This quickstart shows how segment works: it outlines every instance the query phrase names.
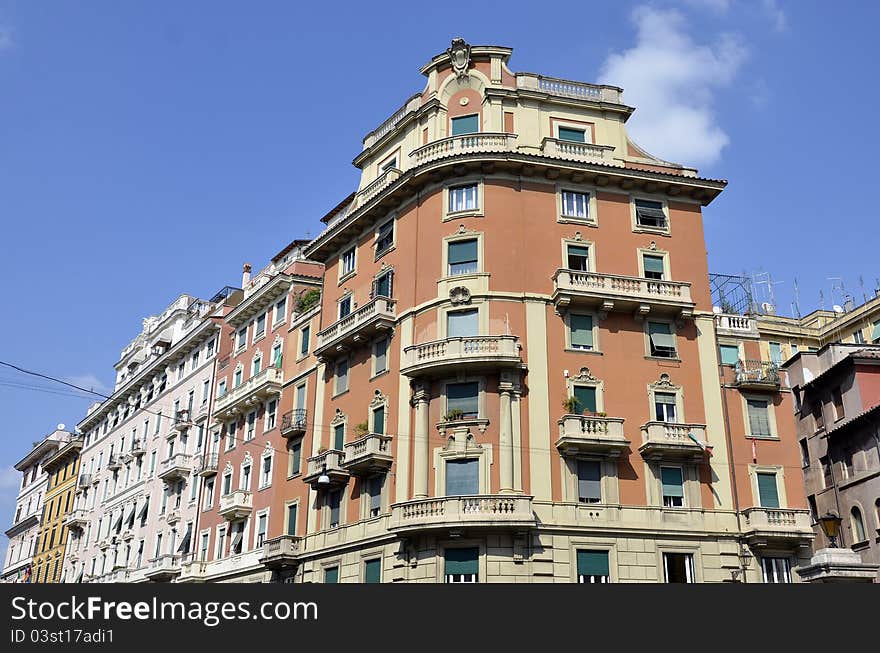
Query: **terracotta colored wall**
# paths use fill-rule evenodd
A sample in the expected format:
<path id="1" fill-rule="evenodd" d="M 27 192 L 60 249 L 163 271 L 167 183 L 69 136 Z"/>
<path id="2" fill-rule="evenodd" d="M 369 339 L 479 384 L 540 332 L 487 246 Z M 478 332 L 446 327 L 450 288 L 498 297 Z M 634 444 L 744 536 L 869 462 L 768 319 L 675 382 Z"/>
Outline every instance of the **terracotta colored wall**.
<path id="1" fill-rule="evenodd" d="M 862 410 L 867 410 L 867 409 L 880 404 L 880 367 L 876 366 L 862 365 L 855 365 L 856 382 L 858 386 L 860 395 Z"/>

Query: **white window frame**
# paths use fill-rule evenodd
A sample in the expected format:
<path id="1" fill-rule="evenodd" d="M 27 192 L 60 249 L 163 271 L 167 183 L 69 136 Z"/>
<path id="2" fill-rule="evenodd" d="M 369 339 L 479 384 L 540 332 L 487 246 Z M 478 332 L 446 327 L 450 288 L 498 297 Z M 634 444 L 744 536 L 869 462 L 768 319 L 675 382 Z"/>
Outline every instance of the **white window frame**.
<path id="1" fill-rule="evenodd" d="M 671 235 L 671 222 L 669 209 L 667 200 L 663 197 L 659 197 L 647 195 L 632 195 L 629 202 L 631 215 L 632 227 L 632 231 L 638 233 L 642 232 L 663 235 Z M 639 201 L 647 201 L 660 203 L 665 217 L 666 227 L 664 228 L 647 225 L 642 225 L 638 223 L 636 204 L 637 199 Z"/>
<path id="2" fill-rule="evenodd" d="M 443 221 L 468 217 L 479 217 L 484 215 L 484 182 L 482 178 L 474 178 L 470 179 L 465 179 L 444 185 L 443 190 Z M 475 187 L 475 206 L 472 208 L 467 208 L 454 211 L 451 210 L 451 195 L 453 191 L 470 187 Z"/>
<path id="3" fill-rule="evenodd" d="M 357 247 L 355 244 L 340 251 L 338 259 L 339 273 L 339 281 L 342 282 L 343 280 L 355 275 L 357 271 Z M 346 270 L 346 259 L 350 253 L 352 256 L 352 266 L 350 270 Z"/>

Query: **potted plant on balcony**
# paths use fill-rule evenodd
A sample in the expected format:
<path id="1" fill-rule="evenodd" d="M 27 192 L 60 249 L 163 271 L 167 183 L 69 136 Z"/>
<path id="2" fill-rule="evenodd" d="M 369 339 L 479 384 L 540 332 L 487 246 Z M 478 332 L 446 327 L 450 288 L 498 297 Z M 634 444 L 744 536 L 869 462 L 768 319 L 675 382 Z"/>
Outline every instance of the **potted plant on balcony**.
<path id="1" fill-rule="evenodd" d="M 445 414 L 444 419 L 446 421 L 458 421 L 462 419 L 464 415 L 463 411 L 459 409 L 451 409 Z"/>
<path id="2" fill-rule="evenodd" d="M 368 421 L 365 420 L 355 425 L 355 431 L 357 436 L 363 436 L 367 434 L 369 429 Z"/>
<path id="3" fill-rule="evenodd" d="M 320 298 L 320 291 L 316 289 L 311 289 L 299 295 L 296 300 L 296 309 L 297 313 L 305 313 L 316 305 Z"/>
<path id="4" fill-rule="evenodd" d="M 567 414 L 574 415 L 582 414 L 580 410 L 581 405 L 577 398 L 573 396 L 570 396 L 561 403 Z"/>

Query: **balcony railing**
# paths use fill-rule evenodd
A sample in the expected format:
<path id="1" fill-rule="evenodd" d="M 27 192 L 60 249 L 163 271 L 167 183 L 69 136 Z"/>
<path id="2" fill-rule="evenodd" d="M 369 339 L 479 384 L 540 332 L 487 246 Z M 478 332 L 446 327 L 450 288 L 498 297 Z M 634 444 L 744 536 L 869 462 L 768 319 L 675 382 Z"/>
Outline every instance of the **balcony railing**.
<path id="1" fill-rule="evenodd" d="M 219 455 L 215 451 L 214 453 L 207 453 L 200 459 L 197 462 L 195 472 L 202 477 L 208 477 L 216 475 L 218 471 L 218 465 Z"/>
<path id="2" fill-rule="evenodd" d="M 397 532 L 434 530 L 453 527 L 516 528 L 526 528 L 535 525 L 535 518 L 531 505 L 532 497 L 515 495 L 472 495 L 421 499 L 393 504 L 391 519 L 388 530 Z"/>
<path id="3" fill-rule="evenodd" d="M 785 509 L 757 507 L 743 509 L 745 520 L 743 531 L 751 546 L 787 542 L 794 542 L 807 543 L 815 537 L 811 524 L 810 514 L 808 510 Z"/>
<path id="4" fill-rule="evenodd" d="M 300 537 L 288 535 L 284 535 L 268 540 L 264 543 L 262 556 L 258 562 L 271 569 L 278 569 L 288 567 L 295 564 L 302 549 L 302 543 Z"/>
<path id="5" fill-rule="evenodd" d="M 146 453 L 146 445 L 144 439 L 138 438 L 132 442 L 130 451 L 129 452 L 132 456 L 139 457 Z"/>
<path id="6" fill-rule="evenodd" d="M 548 137 L 542 140 L 542 152 L 544 156 L 575 161 L 592 162 L 610 164 L 614 163 L 613 155 L 615 148 L 612 146 L 600 145 L 562 140 Z"/>
<path id="7" fill-rule="evenodd" d="M 691 298 L 690 283 L 642 278 L 565 269 L 558 269 L 554 275 L 555 286 L 553 299 L 557 307 L 564 307 L 570 304 L 584 302 L 599 305 L 602 311 L 640 309 L 644 307 L 651 311 L 663 311 L 690 315 L 695 305 Z"/>
<path id="8" fill-rule="evenodd" d="M 304 434 L 306 430 L 307 411 L 304 407 L 286 412 L 282 417 L 280 428 L 282 436 L 289 437 L 294 437 Z"/>
<path id="9" fill-rule="evenodd" d="M 246 381 L 237 387 L 232 389 L 222 396 L 216 399 L 215 406 L 217 412 L 241 412 L 249 406 L 252 400 L 257 400 L 280 394 L 283 381 L 283 374 L 281 370 L 275 367 L 268 367 Z"/>
<path id="10" fill-rule="evenodd" d="M 170 482 L 183 479 L 189 476 L 192 463 L 190 454 L 178 453 L 160 462 L 158 477 L 163 480 Z"/>
<path id="11" fill-rule="evenodd" d="M 409 376 L 417 376 L 436 371 L 444 372 L 454 368 L 460 370 L 482 368 L 515 367 L 523 365 L 517 336 L 507 335 L 491 336 L 454 337 L 408 346 L 404 350 L 400 373 Z"/>
<path id="12" fill-rule="evenodd" d="M 70 530 L 83 530 L 89 522 L 88 513 L 85 509 L 77 508 L 67 514 L 64 519 L 64 523 Z"/>
<path id="13" fill-rule="evenodd" d="M 171 432 L 181 432 L 187 430 L 193 426 L 193 422 L 189 410 L 183 409 L 178 411 L 172 418 L 172 423 L 170 429 Z"/>
<path id="14" fill-rule="evenodd" d="M 169 581 L 181 573 L 181 563 L 180 556 L 175 554 L 164 554 L 152 560 L 150 560 L 144 574 L 147 579 L 158 582 Z"/>
<path id="15" fill-rule="evenodd" d="M 251 492 L 246 490 L 235 490 L 230 493 L 220 497 L 218 509 L 218 514 L 222 517 L 230 521 L 234 521 L 246 518 L 251 513 L 253 506 L 253 500 Z"/>
<path id="16" fill-rule="evenodd" d="M 559 429 L 559 438 L 556 443 L 556 447 L 563 455 L 580 453 L 601 455 L 609 457 L 617 457 L 630 446 L 630 442 L 624 437 L 624 419 L 616 418 L 570 414 L 564 416 L 558 421 Z"/>
<path id="17" fill-rule="evenodd" d="M 78 479 L 77 484 L 79 489 L 86 489 L 91 485 L 92 481 L 92 474 L 81 474 Z"/>
<path id="18" fill-rule="evenodd" d="M 755 320 L 748 316 L 742 315 L 720 313 L 715 316 L 716 328 L 719 335 L 742 336 L 758 336 L 757 326 Z"/>
<path id="19" fill-rule="evenodd" d="M 107 465 L 107 469 L 113 471 L 119 470 L 122 466 L 120 458 L 118 455 L 113 454 L 108 457 Z"/>
<path id="20" fill-rule="evenodd" d="M 475 153 L 500 153 L 516 151 L 515 145 L 516 135 L 508 133 L 493 133 L 486 132 L 452 136 L 431 142 L 412 151 L 409 155 L 415 167 L 432 161 L 459 155 Z"/>
<path id="21" fill-rule="evenodd" d="M 403 174 L 398 168 L 391 168 L 386 171 L 357 194 L 353 208 L 357 208 L 365 204 L 378 194 L 397 180 Z"/>
<path id="22" fill-rule="evenodd" d="M 534 74 L 534 73 L 521 72 L 516 74 L 517 88 L 525 90 L 537 91 L 552 96 L 595 102 L 605 102 L 618 104 L 622 103 L 621 90 L 612 86 L 591 84 Z"/>
<path id="23" fill-rule="evenodd" d="M 354 475 L 368 475 L 386 470 L 391 466 L 393 459 L 391 452 L 391 436 L 373 433 L 369 433 L 353 441 L 344 445 L 344 459 L 340 465 Z"/>
<path id="24" fill-rule="evenodd" d="M 781 384 L 778 365 L 772 362 L 749 360 L 739 360 L 734 367 L 735 377 L 734 383 L 737 387 L 753 389 L 759 389 L 778 390 Z"/>
<path id="25" fill-rule="evenodd" d="M 706 444 L 705 425 L 652 421 L 641 426 L 643 442 L 639 449 L 644 458 L 650 460 L 703 460 L 709 456 L 711 450 Z"/>
<path id="26" fill-rule="evenodd" d="M 303 479 L 305 483 L 310 485 L 314 488 L 343 485 L 348 481 L 349 473 L 344 467 L 345 453 L 335 449 L 331 449 L 309 458 L 307 462 L 307 472 Z M 318 483 L 321 476 L 326 474 L 329 480 L 329 484 L 324 486 Z"/>
<path id="27" fill-rule="evenodd" d="M 330 352 L 341 351 L 367 339 L 379 331 L 383 331 L 392 328 L 396 320 L 395 300 L 385 297 L 377 297 L 317 334 L 317 345 L 315 349 L 315 355 L 321 356 Z"/>

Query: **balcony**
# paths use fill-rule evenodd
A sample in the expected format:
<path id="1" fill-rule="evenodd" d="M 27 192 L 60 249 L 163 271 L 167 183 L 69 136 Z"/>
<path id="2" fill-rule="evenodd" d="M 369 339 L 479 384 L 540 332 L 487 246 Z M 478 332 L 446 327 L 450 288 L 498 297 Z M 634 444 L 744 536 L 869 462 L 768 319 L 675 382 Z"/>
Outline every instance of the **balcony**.
<path id="1" fill-rule="evenodd" d="M 755 507 L 743 509 L 745 520 L 742 531 L 748 543 L 753 547 L 770 546 L 782 546 L 795 547 L 807 545 L 813 540 L 814 534 L 810 521 L 810 514 L 808 510 L 798 510 Z"/>
<path id="2" fill-rule="evenodd" d="M 622 104 L 622 89 L 613 86 L 598 85 L 523 72 L 517 72 L 516 77 L 516 86 L 522 91 L 528 91 L 540 93 L 544 95 L 598 103 Z"/>
<path id="3" fill-rule="evenodd" d="M 160 464 L 158 474 L 158 478 L 169 483 L 184 479 L 190 475 L 192 463 L 190 455 L 178 453 L 164 460 Z"/>
<path id="4" fill-rule="evenodd" d="M 184 555 L 181 566 L 181 573 L 177 580 L 180 583 L 197 583 L 204 582 L 204 578 L 206 574 L 207 566 L 207 562 L 195 558 L 193 553 Z"/>
<path id="5" fill-rule="evenodd" d="M 143 575 L 149 580 L 156 582 L 168 582 L 179 576 L 182 570 L 180 556 L 175 554 L 166 554 L 149 561 L 148 565 Z"/>
<path id="6" fill-rule="evenodd" d="M 107 462 L 107 469 L 111 471 L 117 471 L 122 468 L 122 463 L 119 455 L 110 455 Z"/>
<path id="7" fill-rule="evenodd" d="M 178 411 L 173 417 L 169 431 L 169 435 L 173 435 L 177 433 L 182 433 L 191 428 L 194 424 L 187 409 L 183 409 Z"/>
<path id="8" fill-rule="evenodd" d="M 169 525 L 173 525 L 179 522 L 181 517 L 179 506 L 168 510 L 165 514 L 165 522 Z"/>
<path id="9" fill-rule="evenodd" d="M 67 514 L 64 519 L 64 525 L 70 530 L 76 530 L 83 531 L 89 522 L 88 513 L 85 509 L 77 508 Z"/>
<path id="10" fill-rule="evenodd" d="M 735 375 L 734 386 L 741 389 L 756 390 L 763 390 L 773 392 L 779 391 L 781 384 L 778 365 L 772 362 L 747 360 L 741 360 L 736 363 L 734 370 Z"/>
<path id="11" fill-rule="evenodd" d="M 673 315 L 679 318 L 691 317 L 695 304 L 691 299 L 690 283 L 581 271 L 566 269 L 558 269 L 554 275 L 554 290 L 552 298 L 558 310 L 564 309 L 571 305 L 586 305 L 596 307 L 600 314 L 615 311 L 624 311 L 644 315 L 650 313 Z"/>
<path id="12" fill-rule="evenodd" d="M 409 346 L 404 349 L 401 367 L 401 374 L 411 377 L 415 377 L 437 373 L 443 374 L 451 372 L 470 372 L 482 370 L 493 370 L 501 368 L 524 368 L 517 336 L 502 335 L 496 336 L 455 337 Z"/>
<path id="13" fill-rule="evenodd" d="M 283 374 L 281 370 L 274 367 L 270 367 L 263 370 L 237 387 L 232 389 L 222 396 L 216 399 L 215 406 L 217 414 L 222 412 L 231 417 L 241 412 L 245 412 L 258 404 L 271 397 L 280 395 L 283 381 Z"/>
<path id="14" fill-rule="evenodd" d="M 306 475 L 303 477 L 303 481 L 314 489 L 338 487 L 347 483 L 350 475 L 348 470 L 344 468 L 345 452 L 333 449 L 318 454 L 307 460 L 308 467 Z M 329 484 L 319 485 L 317 480 L 325 473 L 329 479 Z"/>
<path id="15" fill-rule="evenodd" d="M 282 415 L 280 430 L 282 436 L 287 437 L 297 437 L 305 434 L 306 430 L 307 410 L 302 408 L 289 411 Z"/>
<path id="16" fill-rule="evenodd" d="M 536 521 L 532 509 L 532 497 L 513 495 L 473 495 L 420 499 L 394 504 L 388 530 L 394 532 L 415 532 L 445 529 L 470 528 L 496 529 L 500 528 L 517 529 L 535 527 Z"/>
<path id="17" fill-rule="evenodd" d="M 218 471 L 218 467 L 219 453 L 206 453 L 202 458 L 197 461 L 195 470 L 198 475 L 203 478 L 211 477 L 216 475 Z"/>
<path id="18" fill-rule="evenodd" d="M 340 466 L 353 475 L 364 476 L 386 471 L 390 468 L 393 461 L 391 450 L 391 436 L 379 434 L 369 433 L 354 441 L 344 445 L 344 458 Z"/>
<path id="19" fill-rule="evenodd" d="M 298 557 L 302 549 L 301 537 L 287 535 L 283 535 L 266 541 L 263 547 L 263 555 L 258 561 L 269 569 L 281 569 L 290 567 L 294 565 L 298 562 Z"/>
<path id="20" fill-rule="evenodd" d="M 229 521 L 236 521 L 247 518 L 251 513 L 253 506 L 253 501 L 251 492 L 246 490 L 234 490 L 233 492 L 221 496 L 219 501 L 218 512 L 219 515 Z"/>
<path id="21" fill-rule="evenodd" d="M 209 411 L 209 402 L 205 399 L 199 406 L 196 410 L 193 418 L 193 422 L 200 423 L 207 419 Z"/>
<path id="22" fill-rule="evenodd" d="M 688 424 L 651 421 L 641 426 L 643 442 L 639 450 L 644 459 L 659 461 L 704 461 L 710 453 L 699 442 L 706 442 L 705 425 L 699 424 Z"/>
<path id="23" fill-rule="evenodd" d="M 412 151 L 409 155 L 413 166 L 419 166 L 434 161 L 461 155 L 485 153 L 506 153 L 516 151 L 516 134 L 484 132 L 458 135 L 440 139 L 422 146 Z"/>
<path id="24" fill-rule="evenodd" d="M 544 156 L 554 158 L 567 160 L 593 163 L 614 164 L 613 155 L 615 148 L 611 146 L 561 140 L 554 138 L 543 138 L 541 151 Z"/>
<path id="25" fill-rule="evenodd" d="M 79 491 L 87 489 L 92 483 L 92 474 L 81 474 L 78 479 L 77 484 L 77 490 Z"/>
<path id="26" fill-rule="evenodd" d="M 720 313 L 715 316 L 716 329 L 718 336 L 759 338 L 759 334 L 755 320 L 748 316 L 733 314 Z"/>
<path id="27" fill-rule="evenodd" d="M 360 343 L 365 342 L 376 334 L 393 328 L 396 320 L 395 300 L 383 297 L 377 297 L 317 334 L 317 346 L 315 350 L 315 355 L 322 358 L 350 349 Z"/>
<path id="28" fill-rule="evenodd" d="M 562 455 L 590 454 L 613 458 L 619 457 L 629 447 L 630 443 L 624 436 L 623 419 L 569 414 L 564 416 L 558 421 L 559 429 L 559 438 L 556 442 L 556 447 Z"/>
<path id="29" fill-rule="evenodd" d="M 129 452 L 131 456 L 136 457 L 143 456 L 146 452 L 146 445 L 143 439 L 136 439 L 132 444 Z"/>

